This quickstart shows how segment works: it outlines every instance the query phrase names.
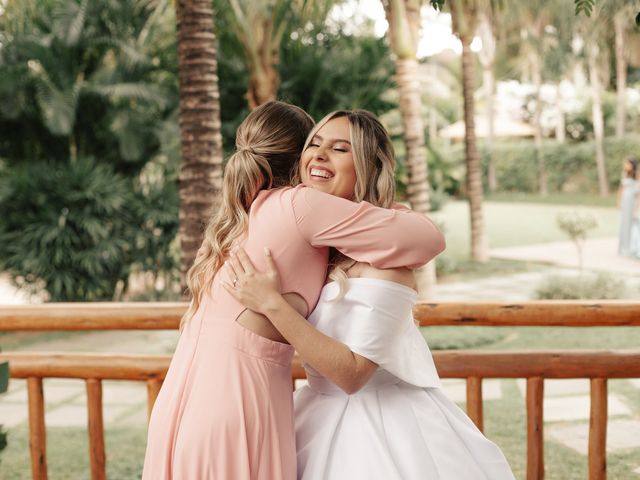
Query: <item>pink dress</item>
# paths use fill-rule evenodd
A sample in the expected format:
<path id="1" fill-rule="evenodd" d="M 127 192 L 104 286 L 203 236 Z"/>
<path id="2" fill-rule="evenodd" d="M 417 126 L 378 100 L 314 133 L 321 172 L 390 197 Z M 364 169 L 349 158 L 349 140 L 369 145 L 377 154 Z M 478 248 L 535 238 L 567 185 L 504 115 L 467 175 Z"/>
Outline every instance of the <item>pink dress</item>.
<path id="1" fill-rule="evenodd" d="M 296 478 L 296 456 L 293 417 L 291 366 L 293 347 L 257 335 L 235 321 L 245 308 L 224 290 L 220 280 L 227 280 L 225 271 L 219 271 L 199 309 L 183 330 L 166 377 L 151 415 L 142 479 L 153 480 L 169 479 L 184 480 L 292 480 Z M 269 246 L 280 272 L 283 292 L 297 292 L 305 299 L 311 312 L 316 304 L 325 279 L 329 246 L 334 246 L 352 258 L 383 268 L 405 266 L 416 267 L 427 262 L 443 249 L 443 239 L 439 231 L 425 216 L 406 210 L 390 210 L 377 208 L 365 202 L 358 204 L 308 188 L 301 186 L 261 192 L 251 207 L 248 233 L 241 243 L 258 269 L 264 269 L 263 248 Z"/>

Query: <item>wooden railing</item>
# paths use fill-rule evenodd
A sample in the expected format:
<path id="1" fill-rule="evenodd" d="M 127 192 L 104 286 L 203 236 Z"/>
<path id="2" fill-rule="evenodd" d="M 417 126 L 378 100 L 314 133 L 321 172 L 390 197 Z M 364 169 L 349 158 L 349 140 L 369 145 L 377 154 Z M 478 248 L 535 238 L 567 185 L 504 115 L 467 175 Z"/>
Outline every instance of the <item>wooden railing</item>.
<path id="1" fill-rule="evenodd" d="M 640 350 L 611 351 L 605 350 L 586 350 L 486 351 L 434 351 L 434 359 L 441 378 L 465 378 L 467 385 L 467 412 L 480 429 L 483 425 L 482 382 L 484 378 L 525 378 L 527 382 L 526 394 L 527 416 L 527 480 L 544 478 L 543 421 L 543 405 L 544 379 L 588 378 L 591 382 L 591 409 L 589 431 L 589 480 L 606 480 L 607 379 L 612 378 L 640 378 Z M 150 412 L 169 364 L 169 356 L 50 353 L 7 353 L 0 354 L 0 360 L 9 360 L 12 378 L 27 378 L 32 475 L 34 479 L 47 479 L 46 448 L 42 379 L 52 377 L 77 378 L 86 381 L 91 469 L 93 479 L 105 479 L 104 434 L 102 416 L 102 379 L 146 381 L 148 391 L 148 408 Z M 496 303 L 419 303 L 414 310 L 414 315 L 421 325 L 534 326 L 640 326 L 640 303 L 607 301 L 594 303 L 578 302 L 536 302 L 516 304 Z M 185 304 L 144 304 L 50 304 L 39 306 L 13 306 L 0 308 L 0 331 L 51 330 L 144 330 L 177 328 Z M 304 378 L 304 370 L 296 357 L 292 374 L 294 379 Z"/>

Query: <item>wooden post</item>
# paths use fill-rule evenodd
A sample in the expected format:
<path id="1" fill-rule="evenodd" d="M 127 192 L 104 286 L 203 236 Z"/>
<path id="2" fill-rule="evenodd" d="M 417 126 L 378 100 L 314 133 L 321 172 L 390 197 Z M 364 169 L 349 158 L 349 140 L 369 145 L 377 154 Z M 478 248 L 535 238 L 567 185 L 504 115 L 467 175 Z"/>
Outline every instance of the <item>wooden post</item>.
<path id="1" fill-rule="evenodd" d="M 106 480 L 104 437 L 102 402 L 102 385 L 101 380 L 90 378 L 86 380 L 87 395 L 88 417 L 89 448 L 91 475 L 92 480 Z"/>
<path id="2" fill-rule="evenodd" d="M 35 480 L 47 480 L 46 441 L 45 418 L 44 399 L 42 382 L 42 378 L 38 377 L 27 377 L 30 442 L 29 441 L 31 458 L 32 478 Z"/>
<path id="3" fill-rule="evenodd" d="M 527 378 L 527 392 L 526 396 L 527 412 L 527 480 L 544 480 L 544 459 L 543 436 L 543 399 L 544 387 L 543 378 L 539 377 Z"/>
<path id="4" fill-rule="evenodd" d="M 481 432 L 483 430 L 483 409 L 482 386 L 482 378 L 478 377 L 468 377 L 466 385 L 467 411 L 468 416 L 469 416 Z"/>
<path id="5" fill-rule="evenodd" d="M 589 436 L 589 450 L 588 454 L 589 468 L 589 480 L 606 480 L 606 452 L 607 412 L 607 378 L 593 378 L 591 381 L 591 400 L 590 413 Z"/>
<path id="6" fill-rule="evenodd" d="M 157 397 L 162 384 L 162 380 L 156 378 L 152 378 L 146 381 L 147 386 L 148 400 L 147 406 L 148 410 L 148 417 L 150 420 L 151 413 Z"/>

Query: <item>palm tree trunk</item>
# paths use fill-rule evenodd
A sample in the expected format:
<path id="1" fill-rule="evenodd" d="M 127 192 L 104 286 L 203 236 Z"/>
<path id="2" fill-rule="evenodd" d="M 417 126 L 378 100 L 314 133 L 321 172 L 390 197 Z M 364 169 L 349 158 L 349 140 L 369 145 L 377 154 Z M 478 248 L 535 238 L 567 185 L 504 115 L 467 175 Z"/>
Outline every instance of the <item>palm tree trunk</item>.
<path id="1" fill-rule="evenodd" d="M 465 126 L 465 137 L 466 167 L 467 171 L 466 180 L 466 188 L 470 211 L 471 235 L 471 255 L 473 260 L 480 262 L 485 262 L 489 260 L 488 241 L 484 225 L 482 179 L 480 159 L 477 150 L 475 130 L 474 81 L 474 59 L 470 47 L 470 43 L 463 40 L 462 59 L 463 89 Z"/>
<path id="2" fill-rule="evenodd" d="M 422 105 L 417 71 L 418 65 L 415 59 L 400 59 L 396 60 L 396 81 L 399 89 L 400 105 L 406 151 L 406 159 L 409 175 L 407 190 L 408 196 L 413 210 L 424 213 L 428 213 L 430 209 L 428 178 L 428 170 L 425 149 L 424 122 L 422 116 Z"/>
<path id="3" fill-rule="evenodd" d="M 192 264 L 202 240 L 203 228 L 208 217 L 218 209 L 222 175 L 222 145 L 217 66 L 217 55 L 213 22 L 213 9 L 211 0 L 177 0 L 176 4 L 178 57 L 180 97 L 181 162 L 180 175 L 180 217 L 179 234 L 181 245 L 181 288 L 185 292 L 185 274 Z"/>
<path id="4" fill-rule="evenodd" d="M 270 55 L 264 55 L 261 48 L 258 54 L 257 64 L 250 63 L 250 75 L 249 84 L 247 92 L 247 100 L 250 108 L 253 109 L 262 104 L 276 99 L 280 80 L 279 75 L 273 63 Z"/>
<path id="5" fill-rule="evenodd" d="M 625 56 L 625 23 L 628 12 L 626 8 L 614 16 L 615 42 L 616 76 L 616 90 L 617 94 L 616 113 L 616 120 L 615 133 L 616 137 L 623 137 L 625 130 L 626 110 L 625 97 L 627 68 L 627 64 Z"/>
<path id="6" fill-rule="evenodd" d="M 587 52 L 590 83 L 591 83 L 593 104 L 592 105 L 592 120 L 593 124 L 598 182 L 600 196 L 608 196 L 609 190 L 605 163 L 604 148 L 604 123 L 602 106 L 601 85 L 598 70 L 598 47 L 595 43 L 587 44 Z"/>
<path id="7" fill-rule="evenodd" d="M 422 104 L 417 70 L 418 66 L 416 59 L 407 59 L 397 58 L 396 63 L 396 81 L 399 90 L 400 104 L 406 154 L 406 163 L 408 170 L 408 180 L 407 191 L 410 204 L 413 210 L 426 214 L 430 211 L 430 207 L 427 160 L 425 150 L 424 122 L 422 116 Z M 432 294 L 436 281 L 435 261 L 432 261 L 420 270 L 416 276 L 418 284 L 418 289 L 421 298 L 429 298 Z"/>
<path id="8" fill-rule="evenodd" d="M 561 85 L 559 82 L 556 86 L 556 108 L 558 116 L 558 121 L 555 129 L 556 133 L 555 136 L 558 143 L 564 143 L 566 139 L 566 127 L 565 114 L 563 106 L 563 102 L 561 90 Z"/>
<path id="9" fill-rule="evenodd" d="M 547 195 L 548 191 L 547 184 L 547 178 L 544 158 L 542 154 L 542 132 L 541 123 L 542 103 L 541 96 L 542 78 L 540 60 L 536 52 L 531 51 L 529 56 L 532 78 L 535 90 L 535 107 L 533 119 L 535 152 L 538 166 L 538 187 L 540 195 Z"/>
<path id="10" fill-rule="evenodd" d="M 428 127 L 429 137 L 429 141 L 435 141 L 438 135 L 437 110 L 433 107 L 429 107 L 429 123 Z"/>
<path id="11" fill-rule="evenodd" d="M 493 150 L 494 146 L 495 126 L 494 97 L 495 79 L 492 67 L 483 68 L 483 83 L 485 91 L 485 95 L 486 109 L 485 113 L 487 118 L 488 131 L 487 135 L 488 155 L 488 187 L 490 192 L 496 192 L 498 185 Z"/>
<path id="12" fill-rule="evenodd" d="M 435 107 L 432 105 L 428 107 L 428 140 L 430 143 L 435 141 L 438 135 L 438 126 L 437 111 Z M 429 74 L 430 78 L 436 78 L 437 73 L 435 67 L 434 63 L 428 63 Z"/>
<path id="13" fill-rule="evenodd" d="M 488 129 L 486 143 L 488 147 L 488 161 L 487 165 L 488 183 L 489 192 L 495 192 L 498 187 L 493 153 L 495 129 L 494 95 L 495 87 L 495 78 L 494 71 L 496 39 L 494 33 L 491 23 L 491 19 L 487 12 L 483 11 L 479 15 L 478 33 L 482 40 L 482 48 L 478 55 L 483 71 L 483 84 L 485 100 L 485 112 Z"/>
<path id="14" fill-rule="evenodd" d="M 389 26 L 389 32 L 392 48 L 397 57 L 396 62 L 396 82 L 398 87 L 400 100 L 400 110 L 403 127 L 403 134 L 406 153 L 406 163 L 408 170 L 408 198 L 413 210 L 426 214 L 430 211 L 428 170 L 425 147 L 424 123 L 422 115 L 422 104 L 416 55 L 420 14 L 419 13 L 419 3 L 406 0 L 390 0 L 383 2 Z M 432 261 L 419 271 L 417 277 L 419 294 L 423 298 L 428 298 L 431 294 L 436 281 L 435 261 Z"/>

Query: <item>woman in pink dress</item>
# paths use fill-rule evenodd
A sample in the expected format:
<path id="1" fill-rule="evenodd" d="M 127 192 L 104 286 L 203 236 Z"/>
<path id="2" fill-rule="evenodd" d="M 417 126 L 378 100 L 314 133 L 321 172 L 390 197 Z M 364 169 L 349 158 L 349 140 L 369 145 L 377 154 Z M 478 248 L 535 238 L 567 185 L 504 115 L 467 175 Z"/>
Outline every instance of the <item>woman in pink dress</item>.
<path id="1" fill-rule="evenodd" d="M 413 273 L 407 269 L 380 269 L 340 254 L 335 255 L 330 280 L 324 287 L 318 303 L 308 320 L 298 314 L 280 295 L 278 273 L 280 262 L 267 255 L 267 274 L 258 274 L 251 260 L 240 250 L 231 256 L 228 265 L 234 284 L 225 284 L 227 291 L 249 308 L 267 316 L 298 352 L 304 362 L 308 384 L 295 393 L 295 416 L 299 479 L 306 480 L 514 480 L 513 474 L 503 454 L 442 391 L 431 353 L 412 317 L 412 308 L 417 298 Z M 355 155 L 356 145 L 369 143 L 360 126 L 369 122 L 384 130 L 375 118 L 362 112 L 334 112 L 317 125 L 309 148 L 303 154 L 301 169 L 304 181 L 308 163 L 313 166 L 319 162 L 347 178 L 356 178 L 362 158 Z M 380 189 L 381 181 L 368 183 L 358 190 L 352 182 L 336 192 L 347 199 L 377 198 L 380 206 L 393 201 L 393 189 Z M 352 137 L 354 155 L 349 159 L 332 155 L 328 137 Z M 393 172 L 393 154 L 378 156 L 375 166 L 381 172 Z"/>
<path id="2" fill-rule="evenodd" d="M 143 473 L 143 479 L 291 480 L 297 476 L 293 418 L 291 364 L 293 349 L 265 317 L 247 310 L 223 288 L 223 282 L 233 283 L 227 269 L 221 268 L 231 251 L 242 246 L 256 266 L 264 266 L 263 249 L 269 247 L 280 268 L 283 292 L 296 311 L 305 316 L 314 308 L 326 276 L 329 247 L 333 247 L 355 259 L 383 268 L 418 267 L 442 250 L 443 236 L 425 216 L 403 209 L 383 209 L 366 202 L 355 203 L 327 193 L 347 188 L 356 180 L 359 184 L 379 183 L 382 188 L 394 188 L 374 167 L 376 150 L 353 153 L 350 138 L 336 137 L 331 140 L 331 158 L 364 155 L 371 166 L 349 178 L 337 169 L 337 164 L 316 156 L 312 164 L 305 163 L 304 183 L 323 186 L 324 192 L 303 185 L 288 188 L 291 170 L 297 171 L 297 163 L 312 122 L 298 107 L 272 101 L 255 109 L 239 127 L 236 137 L 236 151 L 229 159 L 223 179 L 222 206 L 207 227 L 204 240 L 188 278 L 193 299 L 183 322 L 182 332 L 168 372 L 151 415 Z"/>

